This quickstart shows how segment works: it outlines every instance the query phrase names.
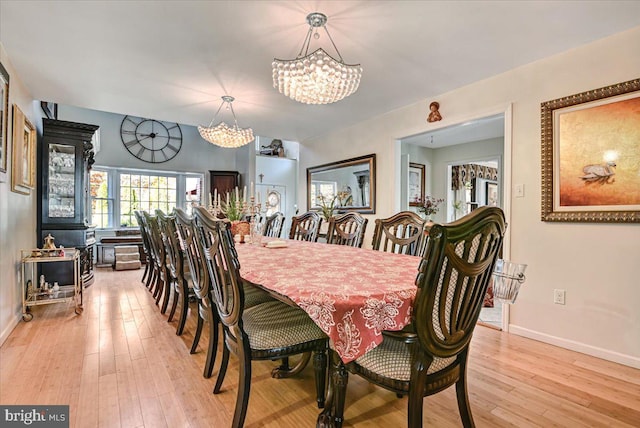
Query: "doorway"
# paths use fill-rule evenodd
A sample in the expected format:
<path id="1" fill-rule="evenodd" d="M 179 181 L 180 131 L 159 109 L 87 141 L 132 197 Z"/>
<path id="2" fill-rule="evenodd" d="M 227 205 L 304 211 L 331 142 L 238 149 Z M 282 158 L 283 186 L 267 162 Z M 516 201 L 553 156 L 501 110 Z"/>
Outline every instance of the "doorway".
<path id="1" fill-rule="evenodd" d="M 462 121 L 399 139 L 398 185 L 400 189 L 400 195 L 406 195 L 409 191 L 409 164 L 425 164 L 425 194 L 444 200 L 440 210 L 432 219 L 437 222 L 452 222 L 482 205 L 494 205 L 503 208 L 508 222 L 510 214 L 510 201 L 506 189 L 510 189 L 511 117 L 511 105 L 491 113 Z M 491 327 L 506 330 L 508 326 L 508 305 L 502 305 L 488 293 L 479 321 Z M 398 201 L 401 210 L 415 210 L 408 202 L 408 197 L 399 197 Z M 509 253 L 508 230 L 503 247 L 503 257 L 508 259 Z"/>

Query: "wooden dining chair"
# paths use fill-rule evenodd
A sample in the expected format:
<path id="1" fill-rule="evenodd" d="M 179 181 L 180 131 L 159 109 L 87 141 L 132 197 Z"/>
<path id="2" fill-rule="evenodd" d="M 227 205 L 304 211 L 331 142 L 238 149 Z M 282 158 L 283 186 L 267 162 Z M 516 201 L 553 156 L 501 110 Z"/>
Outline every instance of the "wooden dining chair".
<path id="1" fill-rule="evenodd" d="M 280 212 L 276 212 L 264 220 L 264 236 L 268 237 L 281 238 L 282 229 L 284 224 L 284 214 Z"/>
<path id="2" fill-rule="evenodd" d="M 166 215 L 160 210 L 156 210 L 156 215 L 159 222 L 164 246 L 167 257 L 167 273 L 169 277 L 169 283 L 173 289 L 173 298 L 171 308 L 168 317 L 168 322 L 172 322 L 179 302 L 180 304 L 180 311 L 176 334 L 181 335 L 185 327 L 189 306 L 189 298 L 194 295 L 190 271 L 187 265 L 183 248 L 181 247 L 176 226 L 176 217 L 175 210 L 172 214 Z"/>
<path id="3" fill-rule="evenodd" d="M 362 247 L 364 236 L 366 229 L 368 220 L 360 214 L 356 212 L 350 212 L 335 216 L 332 216 L 329 220 L 327 235 L 327 243 L 332 244 L 343 245 L 355 247 Z"/>
<path id="4" fill-rule="evenodd" d="M 166 308 L 165 301 L 168 306 L 168 296 L 166 292 L 168 276 L 166 269 L 166 255 L 161 236 L 159 223 L 156 216 L 144 211 L 143 214 L 145 221 L 149 228 L 151 248 L 153 255 L 154 283 L 150 289 L 152 292 L 156 302 L 156 305 L 159 305 L 160 299 L 164 296 L 163 306 Z"/>
<path id="5" fill-rule="evenodd" d="M 208 345 L 203 376 L 207 378 L 211 377 L 216 356 L 219 330 L 219 321 L 211 293 L 210 281 L 206 267 L 201 261 L 204 257 L 200 250 L 195 237 L 193 217 L 181 209 L 175 208 L 176 224 L 181 246 L 184 250 L 193 283 L 193 288 L 198 307 L 198 314 L 196 330 L 190 351 L 191 355 L 196 352 L 204 324 L 208 324 L 209 332 Z"/>
<path id="6" fill-rule="evenodd" d="M 145 269 L 141 281 L 148 287 L 150 283 L 150 274 L 154 271 L 150 266 L 151 260 L 149 239 L 148 232 L 145 227 L 143 213 L 139 210 L 135 210 L 134 214 L 138 224 L 143 244 L 143 262 L 145 265 Z"/>
<path id="7" fill-rule="evenodd" d="M 198 316 L 196 330 L 190 351 L 191 355 L 197 351 L 204 324 L 209 326 L 209 336 L 206 361 L 203 376 L 207 378 L 211 377 L 216 356 L 219 331 L 219 319 L 211 293 L 212 289 L 211 282 L 203 255 L 195 237 L 195 223 L 193 217 L 180 208 L 175 208 L 176 220 L 176 227 L 180 244 L 183 249 L 192 280 L 194 292 L 198 306 Z M 246 305 L 249 307 L 274 300 L 269 294 L 247 283 L 243 283 L 243 289 Z"/>
<path id="8" fill-rule="evenodd" d="M 222 362 L 214 389 L 214 394 L 219 393 L 226 374 L 230 353 L 235 354 L 239 360 L 239 377 L 238 390 L 232 425 L 233 428 L 239 428 L 243 426 L 246 415 L 251 383 L 251 365 L 253 360 L 272 360 L 295 355 L 306 352 L 314 352 L 314 359 L 317 401 L 321 408 L 324 404 L 324 394 L 326 374 L 326 352 L 328 344 L 328 338 L 303 310 L 278 301 L 269 302 L 246 308 L 239 263 L 232 235 L 226 222 L 217 221 L 203 208 L 197 206 L 194 210 L 195 228 L 200 251 L 204 256 L 213 289 L 213 295 L 220 320 L 223 325 L 224 343 Z"/>
<path id="9" fill-rule="evenodd" d="M 411 324 L 402 331 L 383 331 L 384 340 L 380 345 L 346 366 L 349 371 L 397 394 L 408 395 L 408 428 L 422 427 L 423 411 L 423 397 L 437 393 L 455 384 L 459 412 L 464 427 L 473 427 L 474 423 L 470 407 L 467 386 L 467 369 L 470 343 L 482 305 L 484 296 L 502 245 L 506 227 L 504 214 L 500 208 L 484 206 L 457 221 L 445 225 L 435 224 L 431 227 L 425 254 L 420 264 L 416 282 L 418 290 L 413 306 Z M 345 389 L 336 392 L 335 420 L 342 421 Z M 340 384 L 347 385 L 345 379 Z"/>
<path id="10" fill-rule="evenodd" d="M 313 242 L 317 242 L 318 238 L 318 233 L 322 222 L 322 218 L 316 211 L 310 211 L 297 216 L 292 217 L 291 230 L 290 228 L 289 239 Z"/>
<path id="11" fill-rule="evenodd" d="M 390 217 L 382 219 L 376 219 L 372 243 L 372 248 L 375 250 L 418 256 L 422 256 L 424 251 L 427 236 L 425 233 L 424 228 L 426 221 L 417 214 L 411 211 L 402 211 Z"/>

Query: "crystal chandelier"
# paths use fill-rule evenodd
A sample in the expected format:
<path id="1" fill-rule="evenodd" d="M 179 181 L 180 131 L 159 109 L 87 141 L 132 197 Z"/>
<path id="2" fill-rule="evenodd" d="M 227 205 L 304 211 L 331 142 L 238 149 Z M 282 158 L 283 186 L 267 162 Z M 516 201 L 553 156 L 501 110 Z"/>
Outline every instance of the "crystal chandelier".
<path id="1" fill-rule="evenodd" d="M 215 145 L 227 148 L 236 148 L 247 144 L 254 140 L 253 132 L 251 128 L 239 128 L 232 104 L 234 97 L 226 95 L 222 97 L 222 103 L 208 127 L 198 126 L 198 130 L 202 138 Z M 221 109 L 227 103 L 227 108 L 231 111 L 234 121 L 233 127 L 228 126 L 225 122 L 221 121 L 218 125 L 212 126 Z"/>
<path id="2" fill-rule="evenodd" d="M 272 64 L 273 74 L 273 86 L 283 94 L 296 101 L 307 104 L 327 104 L 339 101 L 352 94 L 358 89 L 362 73 L 362 68 L 359 64 L 351 65 L 345 63 L 330 35 L 326 27 L 327 18 L 324 14 L 316 12 L 308 15 L 306 19 L 310 27 L 298 56 L 292 60 L 274 59 Z M 320 48 L 310 54 L 308 53 L 311 37 L 319 39 L 318 27 L 323 27 L 340 60 L 334 58 Z"/>

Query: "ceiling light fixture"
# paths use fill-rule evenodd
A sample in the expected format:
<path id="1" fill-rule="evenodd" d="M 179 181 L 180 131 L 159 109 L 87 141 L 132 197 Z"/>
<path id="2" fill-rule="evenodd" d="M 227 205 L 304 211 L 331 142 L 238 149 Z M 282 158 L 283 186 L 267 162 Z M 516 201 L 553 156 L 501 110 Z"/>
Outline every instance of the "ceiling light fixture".
<path id="1" fill-rule="evenodd" d="M 307 104 L 327 104 L 339 101 L 352 94 L 358 89 L 362 73 L 362 68 L 360 64 L 350 65 L 345 63 L 330 35 L 326 26 L 327 16 L 321 13 L 316 12 L 308 15 L 306 19 L 310 27 L 297 57 L 292 60 L 274 59 L 272 64 L 273 74 L 273 86 L 283 94 L 296 101 Z M 320 36 L 317 31 L 320 26 L 324 29 L 336 52 L 339 60 L 332 57 L 320 47 L 309 55 L 308 51 L 312 35 L 317 40 Z"/>
<path id="2" fill-rule="evenodd" d="M 237 148 L 247 144 L 254 140 L 253 132 L 251 128 L 239 128 L 237 122 L 236 116 L 231 103 L 236 99 L 234 97 L 226 95 L 222 97 L 222 103 L 208 127 L 198 126 L 198 130 L 203 139 L 215 145 L 226 148 Z M 234 123 L 233 127 L 228 126 L 223 120 L 217 126 L 212 126 L 221 109 L 226 104 L 233 116 Z"/>

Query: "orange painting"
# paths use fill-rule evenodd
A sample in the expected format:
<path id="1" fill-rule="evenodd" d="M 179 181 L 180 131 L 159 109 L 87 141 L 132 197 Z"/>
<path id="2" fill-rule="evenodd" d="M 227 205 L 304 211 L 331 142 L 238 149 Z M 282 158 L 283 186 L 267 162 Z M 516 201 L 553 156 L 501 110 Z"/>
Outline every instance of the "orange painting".
<path id="1" fill-rule="evenodd" d="M 554 151 L 556 158 L 554 169 L 556 191 L 555 193 L 554 210 L 561 211 L 623 211 L 640 209 L 640 91 L 611 99 L 601 100 L 554 111 Z"/>

